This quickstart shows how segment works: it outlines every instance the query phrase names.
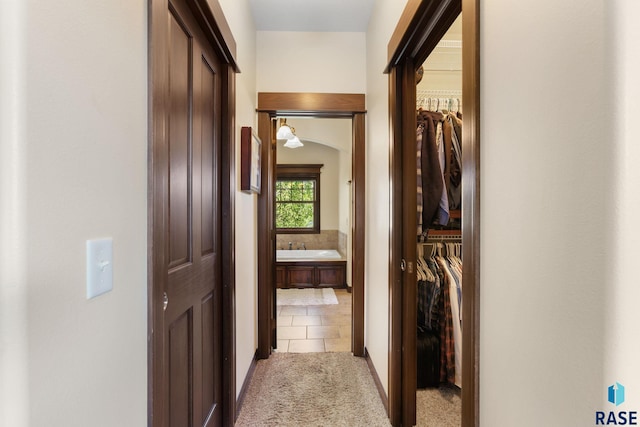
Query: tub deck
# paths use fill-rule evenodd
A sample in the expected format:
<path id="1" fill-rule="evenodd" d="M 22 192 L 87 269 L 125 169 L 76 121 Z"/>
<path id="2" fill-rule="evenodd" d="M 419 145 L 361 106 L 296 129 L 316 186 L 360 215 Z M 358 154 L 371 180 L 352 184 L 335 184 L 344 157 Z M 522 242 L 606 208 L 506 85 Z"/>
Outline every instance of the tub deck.
<path id="1" fill-rule="evenodd" d="M 307 288 L 312 287 L 316 288 L 321 287 L 344 288 L 347 286 L 346 279 L 346 260 L 337 250 L 277 250 L 276 273 L 276 286 L 279 288 Z"/>
<path id="2" fill-rule="evenodd" d="M 338 260 L 347 261 L 337 250 L 331 249 L 321 249 L 317 250 L 276 250 L 276 259 L 278 262 L 283 261 L 317 261 Z"/>

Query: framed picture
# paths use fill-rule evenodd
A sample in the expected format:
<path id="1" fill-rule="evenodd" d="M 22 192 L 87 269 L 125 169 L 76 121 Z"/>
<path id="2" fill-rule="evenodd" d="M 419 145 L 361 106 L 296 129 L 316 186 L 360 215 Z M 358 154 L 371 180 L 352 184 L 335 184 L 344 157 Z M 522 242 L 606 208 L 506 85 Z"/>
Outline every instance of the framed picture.
<path id="1" fill-rule="evenodd" d="M 252 131 L 252 127 L 241 127 L 241 191 L 249 193 L 253 192 L 259 194 L 261 189 L 260 185 L 261 179 L 261 140 Z"/>

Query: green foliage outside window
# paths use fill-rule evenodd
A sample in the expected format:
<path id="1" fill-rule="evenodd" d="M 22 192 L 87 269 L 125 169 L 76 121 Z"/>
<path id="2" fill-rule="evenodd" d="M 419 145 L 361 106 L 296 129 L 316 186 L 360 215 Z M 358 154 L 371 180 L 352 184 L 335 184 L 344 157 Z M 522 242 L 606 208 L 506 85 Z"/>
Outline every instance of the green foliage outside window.
<path id="1" fill-rule="evenodd" d="M 277 180 L 276 185 L 276 228 L 293 229 L 314 228 L 314 211 L 316 192 L 315 180 Z"/>

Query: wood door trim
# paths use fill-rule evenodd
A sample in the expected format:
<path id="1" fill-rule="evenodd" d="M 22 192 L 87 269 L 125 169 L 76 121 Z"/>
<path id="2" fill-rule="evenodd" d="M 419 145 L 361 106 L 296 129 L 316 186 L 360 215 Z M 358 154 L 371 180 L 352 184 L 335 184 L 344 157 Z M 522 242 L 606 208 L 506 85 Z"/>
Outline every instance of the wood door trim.
<path id="1" fill-rule="evenodd" d="M 271 352 L 272 342 L 272 325 L 275 320 L 273 313 L 273 299 L 268 285 L 275 281 L 274 257 L 275 239 L 275 230 L 272 230 L 273 219 L 272 186 L 269 177 L 273 169 L 271 156 L 274 149 L 274 144 L 272 140 L 271 118 L 269 113 L 258 112 L 258 134 L 262 142 L 261 147 L 261 192 L 257 197 L 258 220 L 257 252 L 258 308 L 258 343 L 257 358 L 262 359 L 268 358 Z"/>
<path id="2" fill-rule="evenodd" d="M 403 368 L 402 383 L 402 425 L 411 426 L 416 424 L 417 357 L 417 286 L 403 286 L 401 322 L 402 326 L 402 364 Z M 399 175 L 405 189 L 408 182 L 414 189 L 417 178 L 415 130 L 417 126 L 416 109 L 416 71 L 417 65 L 412 58 L 406 58 L 399 69 L 401 73 L 401 87 L 404 97 L 400 112 L 402 119 L 402 131 L 401 162 L 402 168 Z M 406 190 L 402 195 L 402 234 L 413 238 L 402 238 L 402 257 L 409 266 L 417 266 L 417 253 L 416 236 L 417 212 L 417 191 Z M 417 283 L 416 268 L 407 268 L 402 274 L 402 283 Z"/>
<path id="3" fill-rule="evenodd" d="M 148 317 L 148 426 L 160 424 L 155 420 L 163 420 L 164 407 L 154 399 L 154 395 L 163 396 L 162 365 L 156 362 L 156 355 L 162 355 L 162 343 L 153 332 L 164 330 L 163 310 L 159 309 L 159 299 L 166 284 L 163 268 L 167 263 L 168 242 L 165 236 L 164 227 L 166 214 L 162 202 L 168 178 L 165 167 L 159 166 L 167 163 L 166 143 L 165 139 L 168 90 L 168 57 L 166 47 L 168 43 L 167 17 L 168 0 L 152 0 L 149 4 L 149 147 L 150 153 L 148 171 L 149 176 L 148 209 Z"/>
<path id="4" fill-rule="evenodd" d="M 463 331 L 463 350 L 462 427 L 479 426 L 479 376 L 480 248 L 480 58 L 479 27 L 479 0 L 461 0 L 438 2 L 431 0 L 410 0 L 390 41 L 387 71 L 390 75 L 389 80 L 390 120 L 391 124 L 390 175 L 391 181 L 390 264 L 389 268 L 390 298 L 389 403 L 389 413 L 392 424 L 398 426 L 410 421 L 410 412 L 416 409 L 403 406 L 412 400 L 402 394 L 411 392 L 404 385 L 407 375 L 415 377 L 415 373 L 401 363 L 403 346 L 414 347 L 397 336 L 404 330 L 402 323 L 403 277 L 399 267 L 402 256 L 402 238 L 397 231 L 402 227 L 401 203 L 396 202 L 403 199 L 402 189 L 397 185 L 402 178 L 401 162 L 402 144 L 415 144 L 415 127 L 407 126 L 413 119 L 402 115 L 403 110 L 415 109 L 415 102 L 405 94 L 410 88 L 403 85 L 403 80 L 410 78 L 402 71 L 406 58 L 412 59 L 414 64 L 421 64 L 425 59 L 461 10 L 463 14 L 463 161 L 464 192 L 463 197 L 463 274 L 465 282 L 462 312 L 465 327 Z"/>
<path id="5" fill-rule="evenodd" d="M 481 212 L 480 193 L 480 150 L 481 146 L 480 129 L 480 23 L 479 0 L 462 0 L 463 40 L 463 80 L 463 115 L 464 119 L 462 144 L 463 156 L 463 188 L 468 189 L 463 192 L 463 219 L 463 274 L 466 290 L 462 308 L 463 322 L 465 326 L 463 333 L 463 364 L 462 417 L 464 427 L 478 426 L 480 422 L 479 384 L 480 344 L 480 237 L 480 216 Z"/>
<path id="6" fill-rule="evenodd" d="M 302 115 L 321 116 L 325 114 L 330 114 L 351 116 L 356 113 L 362 113 L 366 112 L 365 105 L 365 94 L 359 94 L 308 93 L 275 93 L 263 92 L 258 94 L 258 111 L 275 112 L 280 115 Z"/>
<path id="7" fill-rule="evenodd" d="M 402 424 L 402 342 L 403 337 L 402 320 L 402 270 L 394 267 L 400 264 L 402 249 L 402 239 L 396 237 L 393 231 L 401 229 L 403 208 L 401 203 L 403 195 L 402 176 L 402 160 L 401 145 L 396 146 L 395 141 L 402 141 L 402 127 L 394 125 L 401 121 L 401 95 L 402 71 L 395 67 L 390 70 L 389 87 L 389 112 L 391 132 L 391 148 L 389 152 L 390 193 L 390 226 L 389 250 L 390 254 L 389 277 L 389 334 L 390 346 L 388 356 L 388 412 L 391 424 L 396 427 Z"/>
<path id="8" fill-rule="evenodd" d="M 190 0 L 190 5 L 196 18 L 207 34 L 212 45 L 222 57 L 223 62 L 232 66 L 233 70 L 238 73 L 240 72 L 237 62 L 236 55 L 237 45 L 220 4 L 218 0 Z"/>
<path id="9" fill-rule="evenodd" d="M 222 276 L 222 366 L 223 370 L 222 379 L 222 385 L 223 425 L 230 426 L 235 425 L 236 407 L 236 334 L 235 285 L 236 281 L 235 272 L 235 211 L 236 177 L 235 131 L 236 91 L 235 81 L 236 77 L 236 69 L 233 64 L 226 64 L 223 74 L 222 91 L 222 107 L 221 186 L 222 216 L 221 220 L 222 248 L 221 270 Z"/>
<path id="10" fill-rule="evenodd" d="M 366 191 L 365 184 L 365 161 L 366 157 L 365 148 L 365 114 L 360 112 L 354 113 L 353 117 L 352 180 L 352 188 L 354 201 L 353 212 L 352 237 L 353 241 L 352 258 L 352 311 L 353 315 L 352 338 L 352 351 L 355 356 L 365 357 L 364 329 L 364 312 L 365 288 L 364 284 L 365 268 L 365 240 L 366 205 L 365 197 Z"/>
<path id="11" fill-rule="evenodd" d="M 258 195 L 258 357 L 264 359 L 270 356 L 272 344 L 272 328 L 275 318 L 273 314 L 275 301 L 271 301 L 270 284 L 275 283 L 275 232 L 272 228 L 274 211 L 273 194 L 276 173 L 272 150 L 275 150 L 274 129 L 271 119 L 279 115 L 301 115 L 313 117 L 351 117 L 353 133 L 352 137 L 353 157 L 352 183 L 357 209 L 354 209 L 352 268 L 353 312 L 352 350 L 355 356 L 364 356 L 364 280 L 365 220 L 365 95 L 359 94 L 276 93 L 258 93 L 258 133 L 263 142 L 262 149 L 262 170 L 270 172 L 262 174 L 261 187 L 271 189 Z"/>
<path id="12" fill-rule="evenodd" d="M 413 58 L 416 64 L 421 64 L 435 47 L 447 30 L 450 25 L 441 25 L 447 22 L 452 22 L 459 14 L 461 10 L 461 0 L 411 0 L 407 3 L 388 45 L 388 61 L 384 72 L 390 72 L 391 68 L 399 65 L 407 57 Z"/>
<path id="13" fill-rule="evenodd" d="M 167 15 L 169 8 L 169 0 L 149 0 L 149 64 L 148 83 L 149 87 L 148 120 L 149 135 L 148 186 L 148 299 L 148 426 L 158 426 L 166 407 L 160 396 L 164 395 L 162 379 L 162 368 L 156 359 L 163 352 L 161 343 L 154 331 L 163 331 L 162 291 L 167 283 L 162 271 L 167 261 L 168 241 L 165 234 L 166 213 L 163 208 L 162 199 L 167 189 L 166 156 L 166 121 L 168 93 L 168 61 L 167 48 L 168 42 Z M 235 173 L 235 146 L 234 142 L 235 116 L 235 43 L 217 0 L 195 0 L 188 2 L 196 18 L 201 24 L 214 49 L 226 63 L 222 71 L 222 95 L 223 99 L 221 148 L 223 161 L 221 167 L 222 249 L 221 253 L 222 291 L 222 355 L 223 361 L 222 384 L 222 424 L 230 427 L 234 425 L 236 400 L 235 393 L 235 270 L 234 247 Z"/>
<path id="14" fill-rule="evenodd" d="M 407 44 L 406 39 L 412 34 L 412 23 L 418 13 L 418 11 L 423 2 L 422 0 L 408 0 L 388 44 L 388 64 L 385 70 L 388 74 L 394 66 L 390 64 L 396 65 L 394 59 L 399 56 L 402 52 L 401 46 Z"/>

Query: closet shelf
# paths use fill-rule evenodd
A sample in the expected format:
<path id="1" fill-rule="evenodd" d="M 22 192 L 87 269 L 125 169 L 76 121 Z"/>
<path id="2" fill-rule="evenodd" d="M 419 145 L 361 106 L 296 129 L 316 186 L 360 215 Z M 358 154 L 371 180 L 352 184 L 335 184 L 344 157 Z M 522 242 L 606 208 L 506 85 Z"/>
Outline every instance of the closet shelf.
<path id="1" fill-rule="evenodd" d="M 460 236 L 462 235 L 461 230 L 436 230 L 430 229 L 428 233 L 428 238 L 430 238 L 440 236 Z"/>

